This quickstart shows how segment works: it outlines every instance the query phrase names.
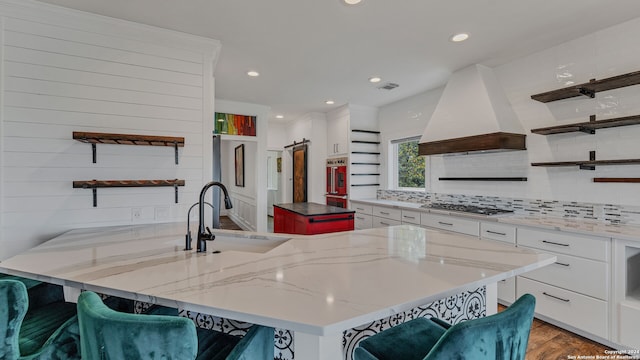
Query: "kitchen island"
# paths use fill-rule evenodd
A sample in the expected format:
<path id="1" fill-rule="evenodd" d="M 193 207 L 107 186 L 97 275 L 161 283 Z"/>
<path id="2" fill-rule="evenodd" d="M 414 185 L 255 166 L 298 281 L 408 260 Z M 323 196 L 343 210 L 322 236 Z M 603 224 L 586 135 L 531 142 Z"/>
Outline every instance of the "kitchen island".
<path id="1" fill-rule="evenodd" d="M 304 203 L 291 203 L 274 205 L 274 232 L 281 233 L 311 235 L 354 230 L 354 215 L 355 211 L 343 208 L 315 203 L 306 202 Z"/>
<path id="2" fill-rule="evenodd" d="M 82 289 L 264 325 L 293 330 L 296 359 L 343 359 L 342 339 L 344 331 L 479 287 L 486 287 L 486 309 L 477 309 L 486 315 L 496 312 L 496 282 L 551 264 L 556 260 L 554 256 L 463 235 L 434 231 L 407 225 L 358 231 L 308 236 L 264 234 L 216 230 L 216 240 L 210 243 L 209 250 L 221 253 L 199 253 L 183 250 L 185 223 L 160 224 L 81 229 L 71 231 L 0 263 L 0 272 L 33 278 L 78 289 Z"/>

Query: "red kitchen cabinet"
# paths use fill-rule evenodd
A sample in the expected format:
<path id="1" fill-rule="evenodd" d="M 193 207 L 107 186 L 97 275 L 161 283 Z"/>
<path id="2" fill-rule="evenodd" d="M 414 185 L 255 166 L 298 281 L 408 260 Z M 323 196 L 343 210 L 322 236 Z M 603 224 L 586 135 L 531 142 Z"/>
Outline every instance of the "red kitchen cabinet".
<path id="1" fill-rule="evenodd" d="M 354 211 L 342 208 L 313 203 L 294 203 L 290 204 L 284 204 L 274 205 L 274 233 L 284 233 L 309 235 L 345 231 L 349 231 L 354 229 Z"/>

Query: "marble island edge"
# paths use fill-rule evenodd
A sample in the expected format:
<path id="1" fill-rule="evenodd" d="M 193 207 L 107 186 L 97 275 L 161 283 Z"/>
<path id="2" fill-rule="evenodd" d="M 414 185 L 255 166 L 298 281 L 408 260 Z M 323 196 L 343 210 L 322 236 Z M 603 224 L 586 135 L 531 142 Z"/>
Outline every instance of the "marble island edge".
<path id="1" fill-rule="evenodd" d="M 406 225 L 391 228 L 309 236 L 285 235 L 290 239 L 265 252 L 225 251 L 221 254 L 199 254 L 182 251 L 185 224 L 153 224 L 77 230 L 71 231 L 26 252 L 0 263 L 0 271 L 138 300 L 185 308 L 248 322 L 280 327 L 321 336 L 335 333 L 467 290 L 487 285 L 553 263 L 555 257 L 462 235 L 444 233 Z M 238 233 L 218 229 L 220 235 Z M 248 233 L 257 236 L 273 236 L 272 234 Z M 215 250 L 215 240 L 209 247 Z"/>

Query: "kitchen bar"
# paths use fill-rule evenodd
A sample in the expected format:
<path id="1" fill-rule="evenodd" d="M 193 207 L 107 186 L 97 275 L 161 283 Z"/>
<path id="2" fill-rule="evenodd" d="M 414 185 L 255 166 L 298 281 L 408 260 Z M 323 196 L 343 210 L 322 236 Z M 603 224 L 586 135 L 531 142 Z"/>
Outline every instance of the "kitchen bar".
<path id="1" fill-rule="evenodd" d="M 268 237 L 263 234 L 217 230 L 217 238 L 229 240 L 220 254 L 183 252 L 184 223 L 94 228 L 73 230 L 21 254 L 0 263 L 0 272 L 27 277 L 75 288 L 93 291 L 268 326 L 294 330 L 296 359 L 342 359 L 342 331 L 478 287 L 486 287 L 486 315 L 496 312 L 495 282 L 552 264 L 556 257 L 477 238 L 406 226 L 310 236 L 291 236 L 290 240 L 269 243 L 271 250 L 259 247 Z M 259 251 L 246 247 L 246 242 L 253 242 Z M 217 251 L 215 240 L 209 246 L 209 251 Z"/>

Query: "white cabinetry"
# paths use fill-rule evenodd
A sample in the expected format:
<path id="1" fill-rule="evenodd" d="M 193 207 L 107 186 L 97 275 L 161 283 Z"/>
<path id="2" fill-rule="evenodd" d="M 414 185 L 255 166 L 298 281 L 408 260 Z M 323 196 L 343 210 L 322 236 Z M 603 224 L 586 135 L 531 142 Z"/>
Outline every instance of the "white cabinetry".
<path id="1" fill-rule="evenodd" d="M 373 227 L 382 227 L 398 225 L 402 224 L 401 219 L 402 210 L 398 208 L 379 206 L 373 206 Z"/>
<path id="2" fill-rule="evenodd" d="M 640 349 L 640 242 L 614 239 L 614 287 L 613 304 L 612 308 L 614 320 L 613 335 L 612 337 L 614 342 L 624 345 L 633 349 Z"/>
<path id="3" fill-rule="evenodd" d="M 401 221 L 403 224 L 407 224 L 420 225 L 421 221 L 421 212 L 417 211 L 407 210 L 403 209 L 401 213 Z"/>
<path id="4" fill-rule="evenodd" d="M 368 229 L 373 227 L 372 219 L 373 207 L 372 205 L 362 203 L 354 201 L 351 201 L 351 209 L 357 212 L 355 214 L 354 228 L 357 230 L 364 229 Z"/>
<path id="5" fill-rule="evenodd" d="M 479 236 L 479 221 L 459 218 L 457 217 L 427 213 L 421 213 L 421 225 L 427 227 L 456 232 L 475 236 Z"/>
<path id="6" fill-rule="evenodd" d="M 480 222 L 480 237 L 483 239 L 487 239 L 499 241 L 514 245 L 516 244 L 516 227 L 511 225 L 492 222 Z M 516 277 L 512 277 L 498 282 L 497 284 L 498 298 L 503 304 L 510 304 L 514 302 L 516 298 Z"/>
<path id="7" fill-rule="evenodd" d="M 525 228 L 518 228 L 517 241 L 519 246 L 532 248 L 556 255 L 558 260 L 555 264 L 524 274 L 517 279 L 517 295 L 521 296 L 525 293 L 530 293 L 537 297 L 536 313 L 553 320 L 561 322 L 605 339 L 609 339 L 609 326 L 608 305 L 610 282 L 609 264 L 611 241 L 607 238 Z"/>
<path id="8" fill-rule="evenodd" d="M 350 127 L 349 124 L 349 108 L 345 106 L 335 110 L 327 114 L 327 155 L 330 157 L 348 154 L 349 149 L 348 148 Z"/>

